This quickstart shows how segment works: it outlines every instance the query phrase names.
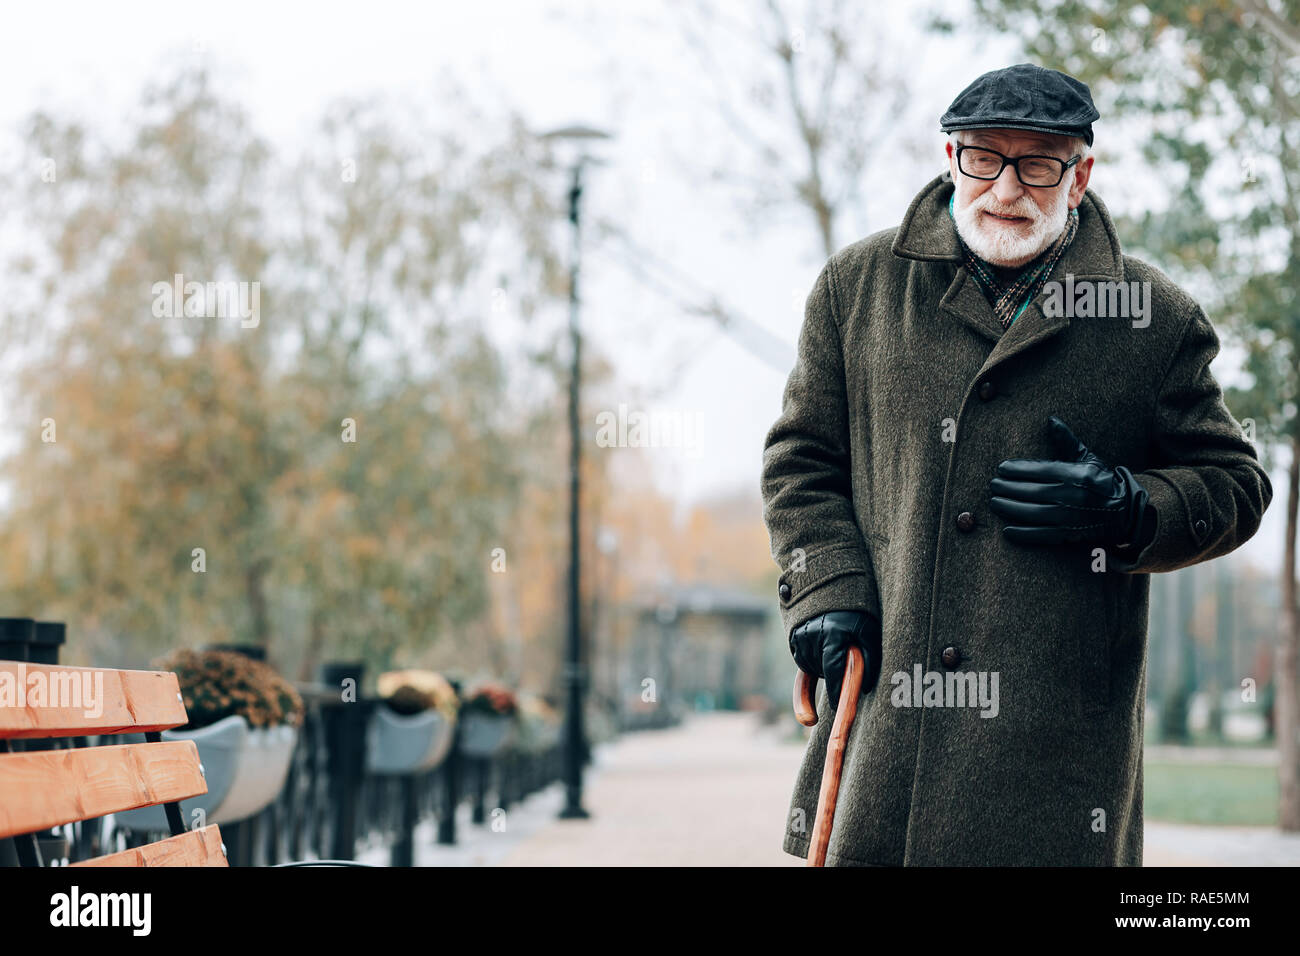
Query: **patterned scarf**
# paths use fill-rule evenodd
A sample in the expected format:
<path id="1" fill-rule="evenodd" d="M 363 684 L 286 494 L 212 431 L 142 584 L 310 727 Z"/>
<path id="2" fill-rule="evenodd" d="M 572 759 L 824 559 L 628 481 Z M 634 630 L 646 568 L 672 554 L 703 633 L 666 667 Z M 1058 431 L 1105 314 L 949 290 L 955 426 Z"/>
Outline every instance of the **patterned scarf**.
<path id="1" fill-rule="evenodd" d="M 1004 330 L 1009 328 L 1041 290 L 1055 266 L 1076 234 L 1078 226 L 1078 208 L 1070 210 L 1064 230 L 1055 242 L 1035 260 L 1029 264 L 1004 287 L 988 263 L 976 256 L 958 236 L 966 267 L 991 303 L 994 313 Z M 949 211 L 955 225 L 954 205 L 955 194 L 950 198 Z"/>

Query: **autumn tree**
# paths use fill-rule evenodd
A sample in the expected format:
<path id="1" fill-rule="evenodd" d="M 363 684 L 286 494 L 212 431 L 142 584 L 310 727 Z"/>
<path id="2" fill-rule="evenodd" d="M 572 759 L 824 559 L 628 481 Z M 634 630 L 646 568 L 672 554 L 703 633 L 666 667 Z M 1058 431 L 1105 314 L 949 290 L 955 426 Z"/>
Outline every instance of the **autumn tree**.
<path id="1" fill-rule="evenodd" d="M 309 673 L 323 655 L 344 654 L 384 665 L 406 648 L 423 646 L 484 615 L 486 556 L 520 506 L 521 378 L 544 391 L 555 385 L 528 373 L 530 358 L 504 355 L 488 334 L 488 320 L 505 293 L 521 322 L 564 289 L 551 246 L 557 204 L 535 179 L 545 157 L 517 123 L 477 124 L 500 135 L 472 148 L 425 116 L 398 116 L 384 103 L 342 104 L 327 113 L 312 153 L 290 162 L 261 140 L 241 106 L 218 97 L 208 75 L 195 70 L 147 92 L 124 137 L 111 138 L 91 125 L 38 112 L 26 122 L 13 202 L 32 240 L 7 267 L 6 341 L 25 354 L 10 406 L 21 439 L 2 464 L 8 492 L 0 533 L 4 553 L 0 598 L 12 613 L 66 619 L 77 634 L 68 651 L 80 659 L 141 660 L 176 643 L 259 643 Z M 257 314 L 216 310 L 211 295 L 169 295 L 176 275 L 184 282 L 243 282 Z"/>

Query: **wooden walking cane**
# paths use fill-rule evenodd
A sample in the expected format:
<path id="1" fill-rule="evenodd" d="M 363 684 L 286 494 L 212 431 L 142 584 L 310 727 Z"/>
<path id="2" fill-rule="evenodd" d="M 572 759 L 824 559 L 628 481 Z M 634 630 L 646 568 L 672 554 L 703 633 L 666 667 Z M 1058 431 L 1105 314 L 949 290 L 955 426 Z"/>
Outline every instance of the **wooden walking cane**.
<path id="1" fill-rule="evenodd" d="M 846 669 L 827 747 L 822 779 L 807 861 L 809 867 L 824 867 L 832 828 L 845 750 L 856 713 L 865 669 L 863 653 L 860 647 L 853 646 L 848 649 Z M 797 674 L 794 689 L 794 709 L 797 720 L 804 726 L 813 727 L 818 721 L 815 704 L 816 679 L 800 669 Z"/>

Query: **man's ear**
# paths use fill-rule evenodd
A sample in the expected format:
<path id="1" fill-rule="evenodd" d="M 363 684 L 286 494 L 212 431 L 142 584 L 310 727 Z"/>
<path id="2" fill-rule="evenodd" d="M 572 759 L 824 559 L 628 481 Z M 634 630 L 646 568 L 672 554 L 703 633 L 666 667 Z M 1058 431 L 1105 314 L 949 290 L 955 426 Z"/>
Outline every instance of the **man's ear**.
<path id="1" fill-rule="evenodd" d="M 956 167 L 955 150 L 952 142 L 950 140 L 945 143 L 945 150 L 948 161 L 948 180 L 955 182 L 956 176 Z"/>
<path id="2" fill-rule="evenodd" d="M 1074 179 L 1068 195 L 1068 205 L 1071 210 L 1079 207 L 1090 180 L 1090 175 L 1095 156 L 1090 155 L 1076 165 Z"/>

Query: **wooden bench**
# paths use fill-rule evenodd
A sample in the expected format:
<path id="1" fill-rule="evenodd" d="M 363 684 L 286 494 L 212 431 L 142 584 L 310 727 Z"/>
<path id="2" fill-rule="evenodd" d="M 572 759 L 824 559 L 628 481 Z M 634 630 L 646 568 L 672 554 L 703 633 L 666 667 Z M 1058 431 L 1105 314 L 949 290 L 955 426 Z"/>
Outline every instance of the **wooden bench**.
<path id="1" fill-rule="evenodd" d="M 161 730 L 182 726 L 188 721 L 175 673 L 64 667 L 0 660 L 0 839 L 13 838 L 21 866 L 42 866 L 35 834 L 50 828 L 135 808 L 164 804 L 172 836 L 160 842 L 74 864 L 78 866 L 228 866 L 217 825 L 186 831 L 178 801 L 208 792 L 196 746 L 192 741 L 161 742 Z M 146 743 L 18 752 L 9 741 L 50 739 L 143 731 Z M 96 703 L 71 689 L 80 682 L 96 692 Z M 34 689 L 44 686 L 46 693 L 38 699 Z"/>

